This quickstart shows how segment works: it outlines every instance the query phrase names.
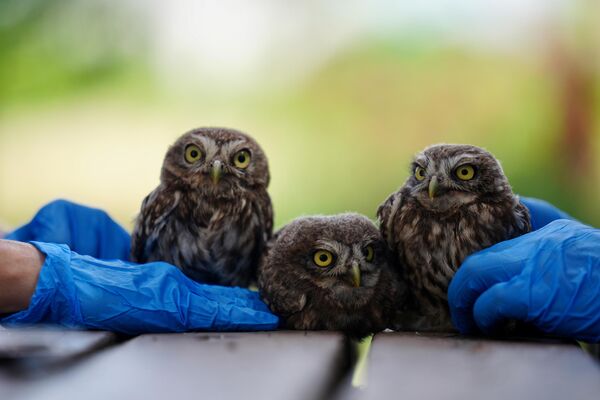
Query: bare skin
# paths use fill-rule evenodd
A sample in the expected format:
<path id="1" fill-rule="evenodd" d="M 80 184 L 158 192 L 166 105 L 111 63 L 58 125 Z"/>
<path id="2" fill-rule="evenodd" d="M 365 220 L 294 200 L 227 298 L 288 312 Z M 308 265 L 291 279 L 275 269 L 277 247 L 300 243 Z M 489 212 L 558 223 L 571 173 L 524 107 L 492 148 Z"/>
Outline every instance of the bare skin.
<path id="1" fill-rule="evenodd" d="M 26 309 L 29 305 L 32 296 L 36 287 L 40 271 L 45 259 L 45 255 L 40 252 L 33 246 L 29 244 L 8 240 L 0 240 L 0 314 L 11 313 Z"/>

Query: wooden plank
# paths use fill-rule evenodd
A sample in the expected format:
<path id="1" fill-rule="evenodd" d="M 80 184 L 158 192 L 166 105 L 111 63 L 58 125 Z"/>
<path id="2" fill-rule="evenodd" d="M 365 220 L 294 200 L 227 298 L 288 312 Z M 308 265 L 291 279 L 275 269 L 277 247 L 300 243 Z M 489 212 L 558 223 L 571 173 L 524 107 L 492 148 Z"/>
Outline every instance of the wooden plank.
<path id="1" fill-rule="evenodd" d="M 421 336 L 409 333 L 382 333 L 374 338 L 368 365 L 367 386 L 360 394 L 349 392 L 346 398 L 377 399 L 395 398 L 418 399 L 542 399 L 546 400 L 559 399 L 591 399 L 600 397 L 600 367 L 594 360 L 575 345 L 466 339 L 453 336 Z"/>
<path id="2" fill-rule="evenodd" d="M 107 332 L 78 331 L 50 329 L 6 329 L 0 327 L 0 362 L 15 361 L 39 362 L 58 361 L 75 357 L 94 350 L 107 344 L 114 340 L 114 334 Z"/>
<path id="3" fill-rule="evenodd" d="M 116 338 L 114 334 L 107 332 L 94 332 L 68 331 L 52 329 L 7 329 L 0 327 L 0 399 L 11 399 L 27 385 L 36 380 L 45 376 L 49 376 L 58 369 L 65 368 L 84 356 L 113 342 Z"/>
<path id="4" fill-rule="evenodd" d="M 275 332 L 271 333 L 233 333 L 227 334 L 203 333 L 144 335 L 90 357 L 69 370 L 45 380 L 31 383 L 12 398 L 19 399 L 72 400 L 89 399 L 176 399 L 180 398 L 233 399 L 255 398 L 263 400 L 274 399 L 311 399 L 322 398 L 336 382 L 345 351 L 345 342 L 341 335 L 330 332 Z"/>

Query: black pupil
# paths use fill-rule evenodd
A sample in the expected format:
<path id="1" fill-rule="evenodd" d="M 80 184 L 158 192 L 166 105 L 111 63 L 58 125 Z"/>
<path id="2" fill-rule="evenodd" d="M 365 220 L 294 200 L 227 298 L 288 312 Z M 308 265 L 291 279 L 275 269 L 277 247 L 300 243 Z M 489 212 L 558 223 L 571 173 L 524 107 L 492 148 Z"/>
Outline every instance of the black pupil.
<path id="1" fill-rule="evenodd" d="M 468 176 L 468 170 L 466 169 L 462 169 L 461 172 L 461 174 L 466 176 L 467 174 Z"/>
<path id="2" fill-rule="evenodd" d="M 193 149 L 190 153 L 190 154 L 192 158 L 196 158 L 198 155 L 198 151 L 194 150 Z"/>
<path id="3" fill-rule="evenodd" d="M 240 154 L 238 157 L 238 161 L 241 163 L 245 162 L 245 160 L 246 158 L 244 154 Z"/>
<path id="4" fill-rule="evenodd" d="M 322 254 L 319 256 L 319 260 L 323 262 L 326 262 L 328 260 L 328 256 L 324 254 Z"/>

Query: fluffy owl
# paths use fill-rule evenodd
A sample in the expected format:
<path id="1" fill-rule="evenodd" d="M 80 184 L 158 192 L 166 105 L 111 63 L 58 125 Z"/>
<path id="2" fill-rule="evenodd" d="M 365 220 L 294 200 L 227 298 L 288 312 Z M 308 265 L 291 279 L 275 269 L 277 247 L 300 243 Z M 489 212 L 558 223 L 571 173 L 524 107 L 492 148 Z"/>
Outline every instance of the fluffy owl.
<path id="1" fill-rule="evenodd" d="M 425 330 L 452 330 L 447 301 L 447 290 L 449 282 L 466 257 L 472 253 L 502 241 L 516 237 L 530 231 L 530 220 L 528 210 L 513 193 L 508 181 L 496 157 L 483 149 L 469 145 L 453 145 L 441 144 L 429 147 L 417 155 L 411 167 L 411 175 L 400 189 L 389 197 L 377 210 L 381 233 L 389 248 L 391 261 L 406 282 L 416 311 L 412 318 L 395 322 L 395 328 Z"/>
<path id="2" fill-rule="evenodd" d="M 167 151 L 162 168 L 159 186 L 144 199 L 132 236 L 131 256 L 135 262 L 164 261 L 173 264 L 194 280 L 221 285 L 246 286 L 255 279 L 258 262 L 267 241 L 271 238 L 273 214 L 267 187 L 270 179 L 267 158 L 256 141 L 247 135 L 233 129 L 217 128 L 199 128 L 185 133 Z"/>
<path id="3" fill-rule="evenodd" d="M 401 300 L 404 288 L 397 286 L 387 263 L 385 245 L 377 228 L 368 218 L 357 214 L 342 214 L 334 216 L 319 216 L 299 218 L 282 228 L 270 244 L 259 268 L 259 288 L 261 297 L 274 313 L 280 316 L 287 328 L 305 330 L 341 330 L 353 337 L 359 338 L 387 328 L 388 319 L 398 308 L 395 304 Z"/>

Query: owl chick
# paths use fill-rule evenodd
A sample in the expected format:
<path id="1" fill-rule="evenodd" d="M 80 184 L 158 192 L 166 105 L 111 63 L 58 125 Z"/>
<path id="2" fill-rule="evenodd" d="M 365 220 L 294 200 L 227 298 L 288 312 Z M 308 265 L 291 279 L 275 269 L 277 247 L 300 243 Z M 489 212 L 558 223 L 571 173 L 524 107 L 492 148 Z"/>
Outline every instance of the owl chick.
<path id="1" fill-rule="evenodd" d="M 217 128 L 199 128 L 185 133 L 167 151 L 162 168 L 159 186 L 144 199 L 133 230 L 131 255 L 133 260 L 140 263 L 159 260 L 173 264 L 194 280 L 221 285 L 247 286 L 255 279 L 257 265 L 266 243 L 271 238 L 273 216 L 271 203 L 267 188 L 270 179 L 267 158 L 256 141 L 247 135 L 233 129 Z"/>
<path id="2" fill-rule="evenodd" d="M 356 214 L 342 214 L 334 216 L 319 216 L 299 218 L 282 228 L 270 244 L 259 268 L 259 289 L 262 298 L 274 313 L 280 316 L 287 328 L 306 330 L 341 330 L 353 337 L 359 338 L 386 328 L 389 316 L 398 308 L 394 304 L 401 299 L 404 288 L 397 286 L 387 265 L 385 245 L 376 226 L 366 217 Z"/>
<path id="3" fill-rule="evenodd" d="M 417 155 L 411 167 L 411 175 L 400 189 L 389 197 L 378 209 L 381 233 L 389 248 L 393 265 L 407 282 L 408 290 L 417 310 L 415 314 L 422 317 L 403 321 L 396 321 L 394 328 L 424 330 L 452 330 L 447 301 L 447 287 L 454 274 L 468 255 L 502 241 L 516 237 L 530 231 L 529 212 L 514 194 L 500 165 L 493 155 L 483 149 L 469 145 L 453 145 L 442 144 L 429 147 Z"/>

